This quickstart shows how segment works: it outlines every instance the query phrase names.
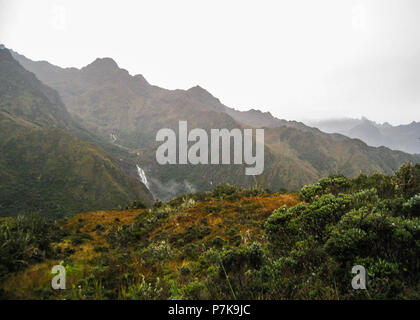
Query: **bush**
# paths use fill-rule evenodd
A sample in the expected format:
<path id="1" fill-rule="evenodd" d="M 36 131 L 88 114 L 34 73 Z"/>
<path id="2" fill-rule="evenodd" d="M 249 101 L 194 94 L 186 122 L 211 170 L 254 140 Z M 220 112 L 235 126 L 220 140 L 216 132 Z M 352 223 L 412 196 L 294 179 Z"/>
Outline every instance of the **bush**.
<path id="1" fill-rule="evenodd" d="M 76 232 L 70 236 L 70 240 L 73 246 L 76 246 L 81 244 L 84 243 L 85 240 L 92 240 L 92 238 L 89 234 L 80 232 Z"/>
<path id="2" fill-rule="evenodd" d="M 53 256 L 56 251 L 51 247 L 51 243 L 60 240 L 66 235 L 66 231 L 62 230 L 54 224 L 46 222 L 44 219 L 37 215 L 30 215 L 26 216 L 20 216 L 15 219 L 10 218 L 0 222 L 0 278 L 5 276 L 9 273 L 21 270 L 31 264 L 43 261 L 45 259 Z"/>
<path id="3" fill-rule="evenodd" d="M 417 194 L 404 203 L 402 207 L 402 211 L 405 215 L 413 217 L 420 217 L 420 194 Z"/>
<path id="4" fill-rule="evenodd" d="M 397 191 L 400 194 L 406 199 L 410 198 L 416 194 L 420 193 L 420 164 L 416 164 L 414 167 L 411 163 L 407 163 L 399 168 L 399 169 L 395 174 L 393 178 L 394 183 Z"/>
<path id="5" fill-rule="evenodd" d="M 310 203 L 317 197 L 321 195 L 323 190 L 321 186 L 322 185 L 316 184 L 312 185 L 310 185 L 302 187 L 300 191 L 299 196 L 300 200 Z"/>

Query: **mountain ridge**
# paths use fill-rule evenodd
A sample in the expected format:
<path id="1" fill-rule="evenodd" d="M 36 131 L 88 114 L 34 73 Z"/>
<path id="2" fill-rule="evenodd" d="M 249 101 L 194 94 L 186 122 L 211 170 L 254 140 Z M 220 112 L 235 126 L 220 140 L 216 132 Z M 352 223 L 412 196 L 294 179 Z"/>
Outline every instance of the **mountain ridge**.
<path id="1" fill-rule="evenodd" d="M 40 65 L 20 55 L 14 56 L 28 70 L 35 72 L 39 79 L 58 91 L 70 113 L 84 121 L 94 133 L 111 143 L 138 153 L 152 190 L 158 198 L 168 199 L 181 193 L 188 192 L 190 187 L 198 191 L 209 190 L 212 185 L 227 182 L 243 186 L 249 186 L 257 182 L 275 190 L 281 188 L 296 189 L 331 173 L 355 176 L 361 172 L 372 173 L 378 171 L 390 174 L 405 162 L 418 162 L 420 158 L 385 148 L 373 148 L 358 140 L 352 139 L 340 134 L 328 134 L 299 122 L 278 119 L 269 114 L 256 111 L 238 111 L 222 104 L 219 99 L 200 86 L 195 86 L 187 90 L 170 90 L 149 84 L 143 77 L 131 76 L 124 68 L 110 72 L 104 77 L 100 77 L 98 71 L 89 72 L 89 69 L 57 69 L 44 64 Z M 250 177 L 243 174 L 244 166 L 229 166 L 183 165 L 161 166 L 156 163 L 155 152 L 158 145 L 155 141 L 157 131 L 163 128 L 170 128 L 177 132 L 179 120 L 188 120 L 188 128 L 202 128 L 206 130 L 213 128 L 232 128 L 266 127 L 265 170 L 262 176 Z"/>

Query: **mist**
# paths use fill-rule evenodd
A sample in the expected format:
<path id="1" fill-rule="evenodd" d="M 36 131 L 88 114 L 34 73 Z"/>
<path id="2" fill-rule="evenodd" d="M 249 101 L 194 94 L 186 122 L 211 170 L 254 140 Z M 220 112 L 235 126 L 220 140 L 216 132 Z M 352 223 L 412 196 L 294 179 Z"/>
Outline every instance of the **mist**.
<path id="1" fill-rule="evenodd" d="M 375 121 L 397 124 L 420 120 L 420 72 L 420 23 L 418 19 L 420 2 L 413 0 L 336 1 L 332 0 L 264 1 L 162 1 L 71 1 L 0 1 L 0 43 L 34 60 L 45 60 L 63 67 L 83 67 L 99 57 L 111 57 L 132 74 L 142 74 L 150 83 L 169 89 L 186 89 L 198 85 L 205 88 L 225 104 L 238 110 L 258 109 L 271 112 L 276 117 L 291 120 L 317 120 L 327 118 L 358 118 L 364 116 Z"/>

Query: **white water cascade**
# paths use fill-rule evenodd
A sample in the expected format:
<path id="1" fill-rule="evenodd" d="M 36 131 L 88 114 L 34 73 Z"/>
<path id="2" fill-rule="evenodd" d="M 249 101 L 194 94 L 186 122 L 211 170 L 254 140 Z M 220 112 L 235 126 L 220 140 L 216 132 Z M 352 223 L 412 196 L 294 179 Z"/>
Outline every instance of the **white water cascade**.
<path id="1" fill-rule="evenodd" d="M 149 184 L 145 173 L 143 169 L 136 164 L 136 166 L 139 178 L 142 183 L 150 190 Z"/>

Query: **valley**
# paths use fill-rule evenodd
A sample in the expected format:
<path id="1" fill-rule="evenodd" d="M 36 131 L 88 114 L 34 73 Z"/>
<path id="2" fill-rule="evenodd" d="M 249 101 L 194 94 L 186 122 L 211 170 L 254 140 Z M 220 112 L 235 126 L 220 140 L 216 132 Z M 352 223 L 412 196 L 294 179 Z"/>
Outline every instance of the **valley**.
<path id="1" fill-rule="evenodd" d="M 115 159 L 119 159 L 127 165 L 122 169 L 132 177 L 136 176 L 136 161 L 142 162 L 142 168 L 148 177 L 150 188 L 155 198 L 165 200 L 192 190 L 201 191 L 210 190 L 214 184 L 229 183 L 248 188 L 257 182 L 273 190 L 287 189 L 296 190 L 303 186 L 329 174 L 343 174 L 353 178 L 361 172 L 368 173 L 383 172 L 391 175 L 402 164 L 406 162 L 417 163 L 420 157 L 382 147 L 376 148 L 368 146 L 359 140 L 349 138 L 339 134 L 329 134 L 295 121 L 280 120 L 256 110 L 245 112 L 237 111 L 224 105 L 215 97 L 200 86 L 193 87 L 188 90 L 167 90 L 151 84 L 141 75 L 130 75 L 128 71 L 119 67 L 112 58 L 99 58 L 83 68 L 61 68 L 44 61 L 33 61 L 13 51 L 13 56 L 23 67 L 32 72 L 47 85 L 58 91 L 70 113 L 97 137 L 96 142 L 110 153 Z M 225 129 L 265 128 L 264 165 L 264 173 L 257 177 L 247 177 L 244 173 L 245 165 L 231 166 L 217 165 L 213 166 L 182 164 L 163 166 L 157 163 L 155 155 L 159 144 L 154 140 L 159 129 L 168 128 L 179 134 L 179 121 L 187 121 L 190 128 L 200 128 L 208 132 L 213 128 Z M 129 151 L 117 155 L 106 144 Z M 137 161 L 129 154 L 139 154 Z"/>

